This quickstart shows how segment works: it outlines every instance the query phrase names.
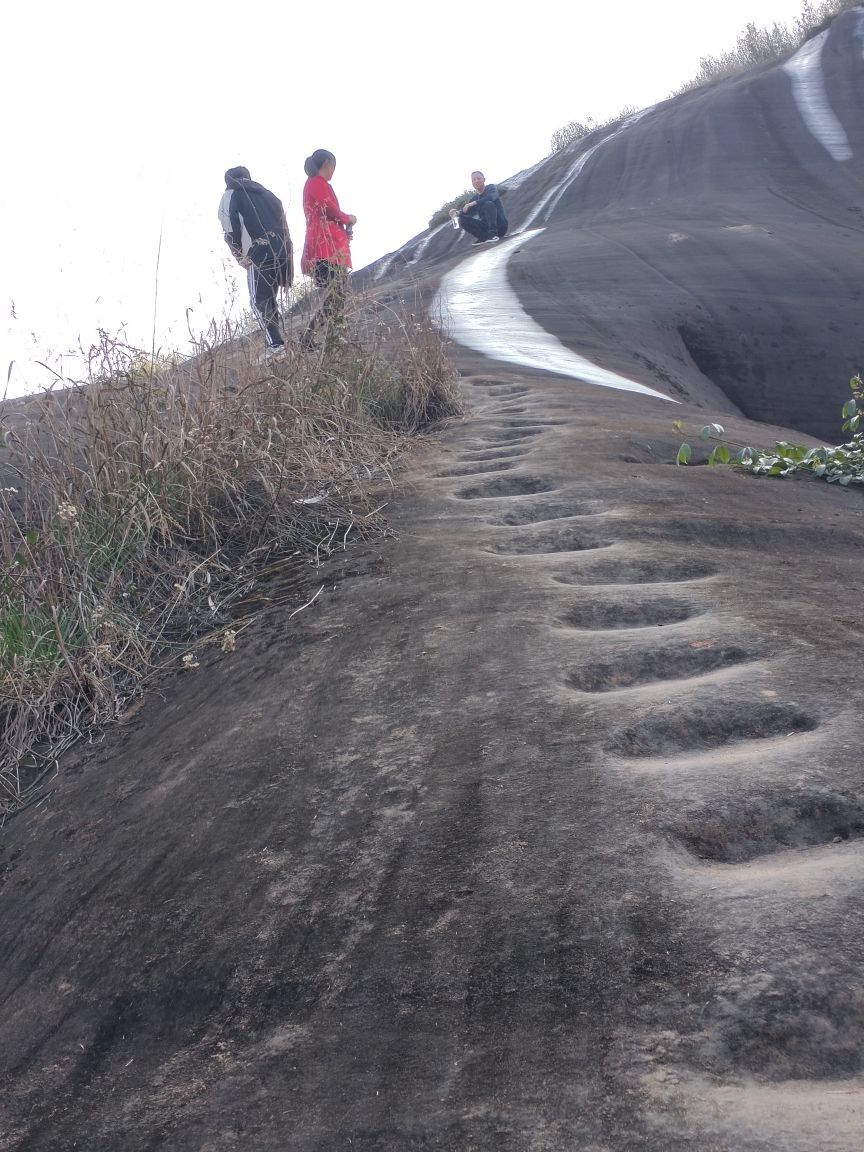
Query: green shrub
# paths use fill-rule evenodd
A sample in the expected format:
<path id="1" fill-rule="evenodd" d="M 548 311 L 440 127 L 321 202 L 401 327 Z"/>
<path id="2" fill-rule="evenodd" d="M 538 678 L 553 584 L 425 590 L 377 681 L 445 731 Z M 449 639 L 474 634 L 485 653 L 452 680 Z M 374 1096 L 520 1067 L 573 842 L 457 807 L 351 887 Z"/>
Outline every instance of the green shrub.
<path id="1" fill-rule="evenodd" d="M 476 197 L 477 193 L 472 189 L 464 192 L 438 209 L 430 218 L 428 228 L 434 228 L 446 222 L 452 209 L 460 209 L 466 203 Z"/>

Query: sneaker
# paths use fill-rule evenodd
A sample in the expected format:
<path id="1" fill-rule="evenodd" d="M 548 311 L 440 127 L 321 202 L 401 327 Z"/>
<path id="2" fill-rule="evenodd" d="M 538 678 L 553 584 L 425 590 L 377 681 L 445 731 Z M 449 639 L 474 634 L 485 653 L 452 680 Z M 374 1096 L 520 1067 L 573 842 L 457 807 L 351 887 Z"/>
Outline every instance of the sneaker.
<path id="1" fill-rule="evenodd" d="M 265 363 L 278 358 L 285 354 L 286 349 L 284 344 L 267 346 L 258 357 L 258 364 Z"/>
<path id="2" fill-rule="evenodd" d="M 495 242 L 499 241 L 500 237 L 496 234 L 492 234 L 488 239 L 488 242 Z"/>
<path id="3" fill-rule="evenodd" d="M 472 242 L 472 246 L 481 246 L 487 242 L 484 240 L 477 238 Z"/>

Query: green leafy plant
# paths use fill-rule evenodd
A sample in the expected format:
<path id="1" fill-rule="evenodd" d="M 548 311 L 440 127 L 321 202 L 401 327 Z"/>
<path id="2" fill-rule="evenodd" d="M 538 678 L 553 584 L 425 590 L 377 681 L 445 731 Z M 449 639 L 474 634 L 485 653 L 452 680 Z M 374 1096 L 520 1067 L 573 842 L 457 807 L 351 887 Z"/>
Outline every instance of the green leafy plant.
<path id="1" fill-rule="evenodd" d="M 864 484 L 864 428 L 861 423 L 864 412 L 864 381 L 857 375 L 849 381 L 853 396 L 841 407 L 842 431 L 852 434 L 848 441 L 832 447 L 825 446 L 809 447 L 780 440 L 769 450 L 736 445 L 725 439 L 725 429 L 718 423 L 707 424 L 700 429 L 699 438 L 704 441 L 716 441 L 707 458 L 708 466 L 729 465 L 754 474 L 783 477 L 799 472 L 809 472 L 818 478 L 845 486 L 852 484 Z M 692 447 L 686 440 L 679 446 L 675 464 L 686 465 L 692 460 Z M 676 420 L 673 425 L 676 431 L 683 431 L 682 421 Z"/>

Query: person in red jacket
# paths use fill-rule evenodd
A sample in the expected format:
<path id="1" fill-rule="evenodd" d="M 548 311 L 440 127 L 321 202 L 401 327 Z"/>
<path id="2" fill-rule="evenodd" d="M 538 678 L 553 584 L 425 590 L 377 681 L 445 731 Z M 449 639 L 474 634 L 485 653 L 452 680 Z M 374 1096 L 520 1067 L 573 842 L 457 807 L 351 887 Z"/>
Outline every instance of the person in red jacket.
<path id="1" fill-rule="evenodd" d="M 301 271 L 312 278 L 316 286 L 322 289 L 322 302 L 310 320 L 300 344 L 307 348 L 314 347 L 315 332 L 322 323 L 338 318 L 342 310 L 348 270 L 351 268 L 350 241 L 356 217 L 341 211 L 337 198 L 330 183 L 336 166 L 335 156 L 327 150 L 319 149 L 306 159 L 304 169 L 308 178 L 303 190 L 303 206 L 307 224 L 305 241 L 301 262 Z"/>

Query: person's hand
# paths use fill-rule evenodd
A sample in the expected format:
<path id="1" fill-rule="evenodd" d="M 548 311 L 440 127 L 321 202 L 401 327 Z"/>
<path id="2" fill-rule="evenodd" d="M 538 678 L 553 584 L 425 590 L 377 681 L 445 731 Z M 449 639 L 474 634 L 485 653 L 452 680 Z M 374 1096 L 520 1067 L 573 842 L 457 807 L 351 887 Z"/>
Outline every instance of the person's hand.
<path id="1" fill-rule="evenodd" d="M 241 255 L 237 257 L 237 262 L 242 268 L 247 269 L 252 265 L 252 261 L 249 257 Z"/>
<path id="2" fill-rule="evenodd" d="M 348 219 L 348 226 L 353 227 L 357 222 L 357 217 L 349 214 Z"/>
<path id="3" fill-rule="evenodd" d="M 475 206 L 475 201 L 469 201 L 462 206 L 461 211 L 464 213 L 466 213 Z"/>

